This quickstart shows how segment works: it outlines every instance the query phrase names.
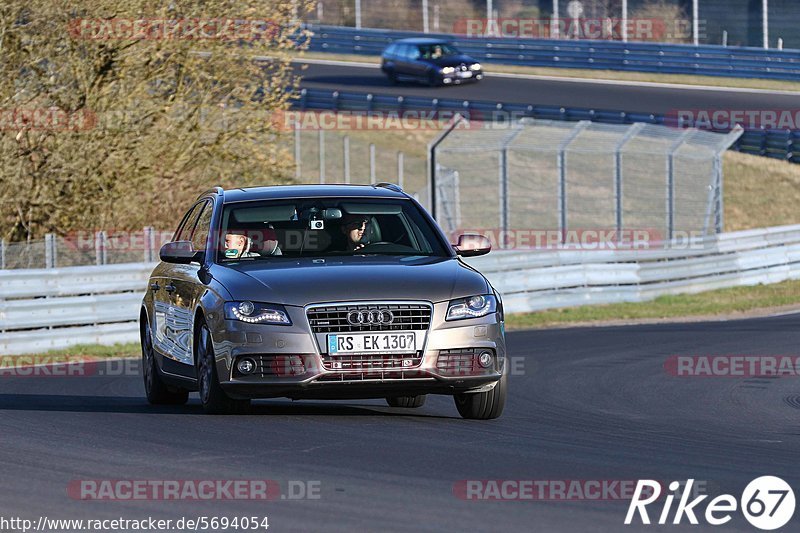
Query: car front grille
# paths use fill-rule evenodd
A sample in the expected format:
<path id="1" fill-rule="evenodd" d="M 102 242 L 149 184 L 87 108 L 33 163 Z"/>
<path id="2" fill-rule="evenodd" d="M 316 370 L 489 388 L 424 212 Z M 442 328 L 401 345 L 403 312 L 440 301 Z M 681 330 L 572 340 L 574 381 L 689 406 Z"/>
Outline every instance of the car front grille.
<path id="1" fill-rule="evenodd" d="M 431 315 L 431 305 L 418 303 L 400 304 L 377 303 L 353 304 L 313 307 L 307 310 L 308 320 L 314 333 L 339 333 L 358 332 L 412 330 L 426 330 L 430 327 Z M 392 323 L 351 324 L 348 320 L 348 315 L 353 311 L 390 311 L 393 317 Z"/>

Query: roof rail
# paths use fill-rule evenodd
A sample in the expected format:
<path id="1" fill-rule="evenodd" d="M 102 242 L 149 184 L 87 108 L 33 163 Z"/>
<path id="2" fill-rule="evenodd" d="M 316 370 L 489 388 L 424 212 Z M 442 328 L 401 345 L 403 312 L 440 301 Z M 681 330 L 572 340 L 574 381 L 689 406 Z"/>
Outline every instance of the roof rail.
<path id="1" fill-rule="evenodd" d="M 388 189 L 396 192 L 403 193 L 404 191 L 399 185 L 388 182 L 379 182 L 381 183 L 374 184 L 373 187 L 379 187 Z"/>
<path id="2" fill-rule="evenodd" d="M 218 195 L 223 195 L 224 191 L 222 187 L 220 186 L 215 186 L 205 191 L 198 196 L 198 199 L 211 193 L 214 193 Z"/>

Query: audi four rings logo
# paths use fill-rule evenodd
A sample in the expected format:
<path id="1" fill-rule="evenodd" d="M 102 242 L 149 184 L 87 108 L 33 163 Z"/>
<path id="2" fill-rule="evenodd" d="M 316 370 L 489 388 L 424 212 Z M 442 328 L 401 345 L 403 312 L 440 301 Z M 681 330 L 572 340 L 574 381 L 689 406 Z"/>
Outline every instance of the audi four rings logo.
<path id="1" fill-rule="evenodd" d="M 388 324 L 392 323 L 394 319 L 394 316 L 392 312 L 387 310 L 371 310 L 367 311 L 352 311 L 348 313 L 347 318 L 348 322 L 352 325 Z"/>

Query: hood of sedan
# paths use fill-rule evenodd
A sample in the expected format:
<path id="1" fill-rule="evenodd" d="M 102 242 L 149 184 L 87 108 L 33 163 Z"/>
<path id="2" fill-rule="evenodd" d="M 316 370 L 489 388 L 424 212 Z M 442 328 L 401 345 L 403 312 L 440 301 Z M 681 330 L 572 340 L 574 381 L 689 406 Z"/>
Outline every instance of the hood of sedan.
<path id="1" fill-rule="evenodd" d="M 490 287 L 482 275 L 455 258 L 425 257 L 348 256 L 319 259 L 306 259 L 274 258 L 215 266 L 211 274 L 225 286 L 235 300 L 249 300 L 297 306 L 303 306 L 314 303 L 368 300 L 422 300 L 436 302 L 479 294 L 486 294 Z"/>
<path id="2" fill-rule="evenodd" d="M 440 67 L 456 67 L 464 64 L 468 66 L 477 62 L 476 60 L 470 57 L 465 55 L 459 54 L 460 55 L 447 56 L 434 60 L 429 60 L 434 64 Z"/>

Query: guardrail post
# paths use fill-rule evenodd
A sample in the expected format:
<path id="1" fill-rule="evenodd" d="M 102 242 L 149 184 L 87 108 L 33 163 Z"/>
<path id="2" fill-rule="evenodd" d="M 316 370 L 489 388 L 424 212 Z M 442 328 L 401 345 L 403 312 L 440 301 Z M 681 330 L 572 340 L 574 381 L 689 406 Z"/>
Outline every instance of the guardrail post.
<path id="1" fill-rule="evenodd" d="M 370 93 L 366 95 L 367 105 L 367 113 L 371 113 L 373 108 L 373 104 L 374 96 Z"/>
<path id="2" fill-rule="evenodd" d="M 349 184 L 351 179 L 350 170 L 350 139 L 348 135 L 345 135 L 343 139 L 343 161 L 344 183 Z"/>
<path id="3" fill-rule="evenodd" d="M 724 224 L 724 207 L 723 184 L 723 172 L 721 155 L 717 154 L 714 160 L 715 181 L 716 197 L 716 204 L 715 227 L 716 233 L 722 233 Z"/>
<path id="4" fill-rule="evenodd" d="M 301 111 L 305 111 L 307 106 L 307 89 L 303 88 L 300 92 L 300 107 Z"/>
<path id="5" fill-rule="evenodd" d="M 0 239 L 0 269 L 5 269 L 6 267 L 6 243 L 5 239 Z"/>
<path id="6" fill-rule="evenodd" d="M 565 139 L 559 145 L 557 158 L 558 186 L 558 202 L 559 224 L 559 231 L 561 238 L 561 243 L 565 242 L 567 226 L 567 203 L 566 180 L 566 150 L 571 142 L 587 127 L 592 123 L 589 121 L 580 121 L 571 131 Z"/>
<path id="7" fill-rule="evenodd" d="M 333 111 L 337 111 L 338 109 L 339 92 L 335 90 L 332 94 L 332 107 Z"/>
<path id="8" fill-rule="evenodd" d="M 56 238 L 55 234 L 49 233 L 45 235 L 45 268 L 55 268 L 57 263 L 57 249 Z"/>

